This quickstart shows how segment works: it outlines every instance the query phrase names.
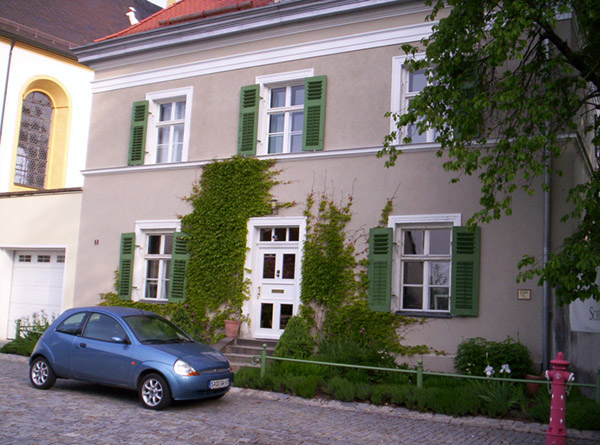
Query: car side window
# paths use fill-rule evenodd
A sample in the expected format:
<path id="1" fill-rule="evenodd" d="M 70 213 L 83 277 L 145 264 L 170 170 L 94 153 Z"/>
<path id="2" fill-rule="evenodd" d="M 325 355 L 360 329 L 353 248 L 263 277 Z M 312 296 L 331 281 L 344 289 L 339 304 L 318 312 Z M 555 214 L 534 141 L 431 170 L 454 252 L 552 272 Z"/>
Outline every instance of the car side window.
<path id="1" fill-rule="evenodd" d="M 82 336 L 87 338 L 105 341 L 110 341 L 114 337 L 126 338 L 126 334 L 123 328 L 116 320 L 109 316 L 98 313 L 93 313 L 90 317 L 83 332 Z"/>
<path id="2" fill-rule="evenodd" d="M 88 312 L 81 312 L 73 315 L 64 320 L 57 328 L 56 331 L 68 334 L 74 335 L 78 335 L 80 331 L 82 323 L 86 316 Z"/>

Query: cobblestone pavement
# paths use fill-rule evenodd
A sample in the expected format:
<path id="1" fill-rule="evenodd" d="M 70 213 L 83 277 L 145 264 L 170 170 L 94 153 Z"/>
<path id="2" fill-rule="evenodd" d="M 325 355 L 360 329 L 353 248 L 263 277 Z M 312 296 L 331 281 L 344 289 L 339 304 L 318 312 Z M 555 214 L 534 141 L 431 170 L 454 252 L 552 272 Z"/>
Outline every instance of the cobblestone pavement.
<path id="1" fill-rule="evenodd" d="M 60 379 L 53 388 L 47 391 L 32 389 L 27 378 L 28 367 L 26 358 L 0 354 L 0 444 L 171 444 L 391 444 L 544 444 L 546 426 L 542 425 L 480 418 L 459 418 L 410 412 L 404 409 L 320 400 L 307 400 L 275 393 L 233 388 L 223 399 L 212 401 L 177 402 L 165 411 L 155 412 L 141 408 L 134 392 Z M 588 445 L 600 443 L 600 433 L 569 431 L 569 444 Z"/>

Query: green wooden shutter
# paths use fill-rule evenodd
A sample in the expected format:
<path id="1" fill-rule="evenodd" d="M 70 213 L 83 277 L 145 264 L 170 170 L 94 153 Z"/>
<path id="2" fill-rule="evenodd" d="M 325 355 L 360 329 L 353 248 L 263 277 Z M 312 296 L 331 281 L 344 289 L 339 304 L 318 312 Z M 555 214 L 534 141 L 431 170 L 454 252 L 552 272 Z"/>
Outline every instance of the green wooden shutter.
<path id="1" fill-rule="evenodd" d="M 478 316 L 479 280 L 480 236 L 480 230 L 478 226 L 474 232 L 466 227 L 454 227 L 452 235 L 452 278 L 451 301 L 451 314 L 457 316 Z"/>
<path id="2" fill-rule="evenodd" d="M 122 300 L 131 300 L 132 280 L 135 244 L 135 233 L 124 233 L 121 235 L 120 250 L 119 274 L 117 294 L 118 292 L 118 298 Z"/>
<path id="3" fill-rule="evenodd" d="M 303 150 L 308 151 L 323 150 L 325 109 L 326 89 L 326 76 L 317 76 L 305 79 L 305 108 L 303 134 Z"/>
<path id="4" fill-rule="evenodd" d="M 483 115 L 472 116 L 472 101 L 478 93 L 480 79 L 478 69 L 479 65 L 475 63 L 470 65 L 466 68 L 462 85 L 460 87 L 461 101 L 456 107 L 457 115 L 460 117 L 462 124 L 455 129 L 455 136 L 459 139 L 475 139 L 481 135 L 483 123 Z"/>
<path id="5" fill-rule="evenodd" d="M 393 232 L 393 228 L 373 228 L 370 230 L 369 243 L 369 285 L 368 300 L 369 308 L 374 311 L 390 312 L 391 288 L 392 243 Z"/>
<path id="6" fill-rule="evenodd" d="M 133 102 L 131 126 L 130 144 L 129 148 L 128 165 L 140 165 L 144 164 L 146 145 L 147 120 L 148 114 L 148 101 Z"/>
<path id="7" fill-rule="evenodd" d="M 186 281 L 186 268 L 190 256 L 187 248 L 188 238 L 186 234 L 181 232 L 176 232 L 174 235 L 174 241 L 172 254 L 170 280 L 168 299 L 169 302 L 181 302 L 185 300 Z"/>
<path id="8" fill-rule="evenodd" d="M 247 86 L 241 88 L 240 111 L 238 137 L 238 154 L 245 155 L 254 155 L 256 152 L 258 120 L 259 90 L 259 84 Z"/>

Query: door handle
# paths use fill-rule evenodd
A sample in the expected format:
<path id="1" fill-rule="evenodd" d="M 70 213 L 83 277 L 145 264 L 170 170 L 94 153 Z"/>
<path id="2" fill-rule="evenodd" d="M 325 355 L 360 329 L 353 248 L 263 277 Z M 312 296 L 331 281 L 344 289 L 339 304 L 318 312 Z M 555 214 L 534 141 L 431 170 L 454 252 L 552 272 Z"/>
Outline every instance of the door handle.
<path id="1" fill-rule="evenodd" d="M 81 343 L 78 345 L 82 348 L 86 348 L 87 346 L 87 344 L 85 343 Z"/>

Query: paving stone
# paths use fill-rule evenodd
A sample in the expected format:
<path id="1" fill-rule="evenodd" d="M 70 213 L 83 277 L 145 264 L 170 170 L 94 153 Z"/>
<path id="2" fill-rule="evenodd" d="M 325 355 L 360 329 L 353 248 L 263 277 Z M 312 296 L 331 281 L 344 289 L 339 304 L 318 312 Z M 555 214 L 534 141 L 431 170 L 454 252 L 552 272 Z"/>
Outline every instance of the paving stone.
<path id="1" fill-rule="evenodd" d="M 45 391 L 33 389 L 28 382 L 28 368 L 26 358 L 0 354 L 0 444 L 84 444 L 228 444 L 271 444 L 352 445 L 397 443 L 434 445 L 441 444 L 544 444 L 546 426 L 542 425 L 482 418 L 455 418 L 448 416 L 414 412 L 402 408 L 316 399 L 303 399 L 283 394 L 235 388 L 221 400 L 177 402 L 164 411 L 156 412 L 141 408 L 135 392 L 60 379 L 52 389 Z M 569 445 L 590 445 L 600 443 L 600 432 L 569 431 Z"/>

